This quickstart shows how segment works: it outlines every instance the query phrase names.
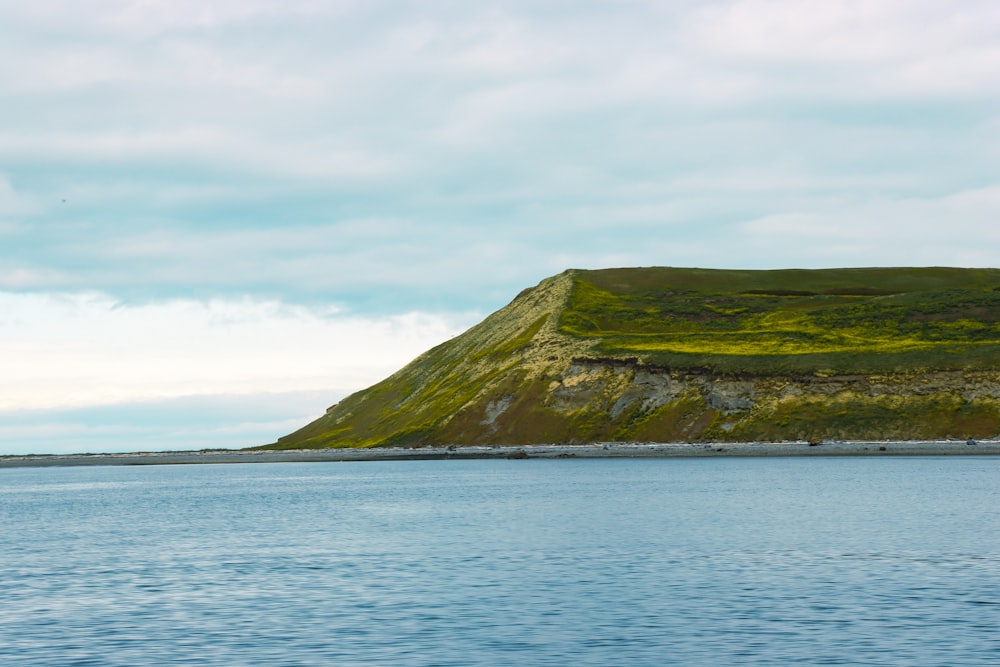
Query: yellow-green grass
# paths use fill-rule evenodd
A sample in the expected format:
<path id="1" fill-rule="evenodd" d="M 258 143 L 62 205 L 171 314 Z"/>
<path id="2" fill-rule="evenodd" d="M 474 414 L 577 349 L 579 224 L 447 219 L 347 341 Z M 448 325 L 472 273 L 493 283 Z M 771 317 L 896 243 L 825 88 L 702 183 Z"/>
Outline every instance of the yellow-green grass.
<path id="1" fill-rule="evenodd" d="M 595 341 L 598 350 L 610 356 L 638 356 L 648 363 L 679 367 L 703 367 L 725 372 L 775 373 L 827 371 L 842 372 L 1000 368 L 1000 271 L 992 269 L 964 270 L 931 268 L 923 269 L 844 269 L 813 271 L 716 271 L 697 269 L 650 269 L 626 272 L 618 270 L 576 272 L 569 301 L 558 322 L 562 333 Z"/>

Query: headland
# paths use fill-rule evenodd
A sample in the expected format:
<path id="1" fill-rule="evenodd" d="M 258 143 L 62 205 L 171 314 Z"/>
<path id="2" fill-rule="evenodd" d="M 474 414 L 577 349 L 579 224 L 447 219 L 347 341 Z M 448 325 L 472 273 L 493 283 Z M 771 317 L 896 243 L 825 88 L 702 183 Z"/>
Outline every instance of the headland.
<path id="1" fill-rule="evenodd" d="M 703 446 L 721 442 L 942 442 L 1000 438 L 1000 269 L 896 268 L 748 271 L 654 267 L 628 269 L 568 270 L 520 293 L 512 302 L 462 334 L 430 350 L 383 381 L 343 399 L 315 421 L 263 448 L 278 450 L 466 446 L 561 443 L 691 442 Z"/>

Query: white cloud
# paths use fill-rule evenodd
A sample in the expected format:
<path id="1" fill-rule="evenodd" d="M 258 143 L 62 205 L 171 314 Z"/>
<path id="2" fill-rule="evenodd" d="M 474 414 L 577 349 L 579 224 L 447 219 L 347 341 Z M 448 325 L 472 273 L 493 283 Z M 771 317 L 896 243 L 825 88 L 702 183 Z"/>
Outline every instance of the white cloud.
<path id="1" fill-rule="evenodd" d="M 37 213 L 40 209 L 36 202 L 15 190 L 7 177 L 0 173 L 0 234 L 3 230 L 3 220 L 21 218 Z M 15 225 L 11 225 L 8 231 L 13 231 Z"/>
<path id="2" fill-rule="evenodd" d="M 175 398 L 135 400 L 124 403 L 94 406 L 6 411 L 0 410 L 0 454 L 61 453 L 177 450 L 215 448 L 240 448 L 270 443 L 319 417 L 330 404 L 341 399 L 344 392 L 316 391 L 274 392 L 187 396 Z"/>
<path id="3" fill-rule="evenodd" d="M 102 294 L 21 294 L 0 292 L 0 405 L 0 410 L 49 408 L 113 403 L 179 396 L 317 390 L 341 391 L 361 389 L 390 374 L 425 350 L 459 332 L 471 319 L 414 313 L 378 318 L 357 317 L 323 309 L 256 300 L 173 301 L 133 305 L 120 303 Z"/>
<path id="4" fill-rule="evenodd" d="M 995 3 L 971 0 L 943 3 L 932 0 L 883 0 L 879 2 L 856 0 L 817 3 L 810 0 L 738 0 L 711 4 L 695 13 L 685 42 L 694 54 L 721 59 L 727 67 L 755 71 L 762 90 L 788 91 L 789 84 L 802 90 L 811 89 L 824 95 L 878 98 L 895 93 L 916 94 L 954 94 L 995 97 L 1000 81 L 1000 8 Z"/>
<path id="5" fill-rule="evenodd" d="M 10 132 L 0 133 L 0 151 L 11 159 L 47 159 L 59 162 L 86 163 L 99 156 L 105 165 L 116 164 L 123 168 L 129 164 L 142 163 L 146 169 L 160 165 L 176 165 L 197 164 L 200 170 L 222 169 L 238 174 L 277 176 L 305 181 L 320 179 L 350 183 L 395 175 L 401 168 L 403 159 L 388 153 L 370 152 L 360 147 L 306 139 L 275 141 L 221 127 L 189 127 L 175 130 L 128 133 L 113 131 L 84 134 L 73 132 L 43 132 L 36 135 Z M 157 195 L 147 184 L 146 195 Z"/>
<path id="6" fill-rule="evenodd" d="M 796 247 L 806 264 L 845 265 L 844 258 L 854 258 L 853 265 L 885 265 L 908 266 L 934 265 L 995 267 L 1000 247 L 1000 226 L 997 221 L 1000 210 L 1000 184 L 934 198 L 876 199 L 841 207 L 834 213 L 815 211 L 764 216 L 741 226 L 755 249 L 778 245 Z"/>

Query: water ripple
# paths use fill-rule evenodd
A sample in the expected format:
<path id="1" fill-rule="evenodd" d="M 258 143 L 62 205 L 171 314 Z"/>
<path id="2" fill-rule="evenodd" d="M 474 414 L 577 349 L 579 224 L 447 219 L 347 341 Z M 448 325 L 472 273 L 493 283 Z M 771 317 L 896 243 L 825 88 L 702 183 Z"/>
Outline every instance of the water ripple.
<path id="1" fill-rule="evenodd" d="M 28 667 L 71 665 L 389 665 L 398 666 L 463 665 L 994 665 L 1000 649 L 1000 540 L 997 536 L 997 464 L 990 460 L 834 460 L 798 461 L 431 462 L 3 470 L 0 500 L 0 662 Z"/>

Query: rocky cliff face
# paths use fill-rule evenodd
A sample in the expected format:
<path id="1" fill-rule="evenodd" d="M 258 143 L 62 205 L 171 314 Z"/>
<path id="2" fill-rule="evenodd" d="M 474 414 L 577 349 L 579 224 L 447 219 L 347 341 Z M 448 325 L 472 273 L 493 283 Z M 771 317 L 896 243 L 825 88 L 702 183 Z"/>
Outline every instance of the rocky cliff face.
<path id="1" fill-rule="evenodd" d="M 865 375 L 734 377 L 645 366 L 637 362 L 624 364 L 578 358 L 551 384 L 544 402 L 548 409 L 567 416 L 585 412 L 596 413 L 605 426 L 593 435 L 610 440 L 771 440 L 979 438 L 995 436 L 1000 429 L 1000 373 L 976 371 L 929 372 L 893 375 Z"/>
<path id="2" fill-rule="evenodd" d="M 513 302 L 462 335 L 425 353 L 390 378 L 331 407 L 325 416 L 270 446 L 277 448 L 409 445 L 513 444 L 620 441 L 663 441 L 986 438 L 1000 435 L 1000 368 L 906 369 L 883 372 L 847 373 L 818 368 L 811 372 L 744 372 L 691 365 L 685 369 L 656 362 L 656 355 L 608 353 L 607 336 L 575 336 L 561 325 L 567 305 L 580 283 L 579 272 L 568 271 L 521 293 Z"/>

